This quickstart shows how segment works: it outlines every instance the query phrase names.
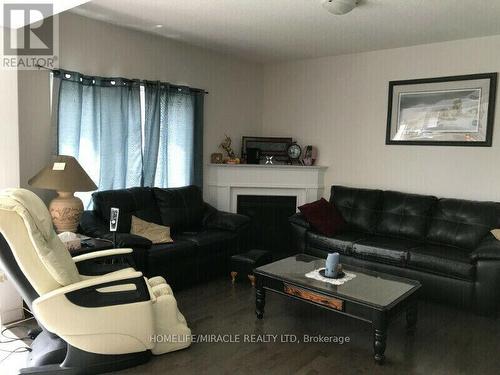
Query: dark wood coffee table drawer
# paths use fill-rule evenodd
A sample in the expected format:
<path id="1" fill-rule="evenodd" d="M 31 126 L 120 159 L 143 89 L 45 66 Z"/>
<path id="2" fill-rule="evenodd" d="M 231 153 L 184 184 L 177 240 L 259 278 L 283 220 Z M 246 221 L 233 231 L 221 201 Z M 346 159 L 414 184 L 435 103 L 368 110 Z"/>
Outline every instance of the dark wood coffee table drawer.
<path id="1" fill-rule="evenodd" d="M 285 293 L 299 298 L 305 300 L 331 308 L 339 311 L 343 311 L 344 307 L 344 301 L 315 292 L 310 291 L 290 284 L 283 283 Z"/>

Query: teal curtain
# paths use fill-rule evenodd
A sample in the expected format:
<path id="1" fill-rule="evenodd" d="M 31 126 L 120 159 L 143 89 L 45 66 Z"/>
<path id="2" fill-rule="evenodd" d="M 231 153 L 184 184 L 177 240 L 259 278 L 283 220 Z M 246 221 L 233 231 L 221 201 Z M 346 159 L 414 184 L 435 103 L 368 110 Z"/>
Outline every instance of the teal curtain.
<path id="1" fill-rule="evenodd" d="M 162 100 L 161 99 L 160 83 L 146 83 L 144 87 L 145 115 L 144 138 L 144 144 L 148 146 L 144 148 L 143 169 L 143 186 L 154 186 L 157 172 L 157 168 L 160 145 L 160 139 L 165 136 L 165 129 L 161 130 L 163 124 L 163 128 L 166 122 L 160 118 L 161 109 L 160 108 Z"/>
<path id="2" fill-rule="evenodd" d="M 142 178 L 142 150 L 140 88 L 139 82 L 116 78 L 89 77 L 73 72 L 60 71 L 56 78 L 60 78 L 58 117 L 58 153 L 75 157 L 98 186 L 100 190 L 105 190 L 139 186 Z M 83 197 L 87 204 L 90 198 L 84 194 Z"/>
<path id="3" fill-rule="evenodd" d="M 167 83 L 111 78 L 85 76 L 79 73 L 61 70 L 54 73 L 54 78 L 59 79 L 58 116 L 57 126 L 58 154 L 75 156 L 97 185 L 99 190 L 109 190 L 140 186 L 177 187 L 193 184 L 202 187 L 203 181 L 203 133 L 204 91 L 186 87 L 172 86 Z M 141 120 L 141 85 L 144 89 L 144 121 Z M 88 208 L 90 193 L 79 193 Z"/>
<path id="4" fill-rule="evenodd" d="M 203 111 L 204 93 L 187 88 L 173 87 L 167 84 L 148 82 L 145 86 L 145 141 L 143 173 L 144 178 L 143 182 L 144 186 L 171 187 L 176 187 L 194 184 L 202 187 L 203 177 Z"/>

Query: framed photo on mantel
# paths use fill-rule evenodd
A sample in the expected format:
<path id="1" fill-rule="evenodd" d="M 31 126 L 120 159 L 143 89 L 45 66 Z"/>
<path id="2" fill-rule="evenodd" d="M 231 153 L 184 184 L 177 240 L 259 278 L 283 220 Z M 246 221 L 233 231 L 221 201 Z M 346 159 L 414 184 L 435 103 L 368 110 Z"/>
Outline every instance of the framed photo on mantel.
<path id="1" fill-rule="evenodd" d="M 490 147 L 492 142 L 495 108 L 497 77 L 497 73 L 480 74 L 389 82 L 389 92 L 388 113 L 386 135 L 386 144 L 411 145 L 470 146 L 477 146 Z"/>

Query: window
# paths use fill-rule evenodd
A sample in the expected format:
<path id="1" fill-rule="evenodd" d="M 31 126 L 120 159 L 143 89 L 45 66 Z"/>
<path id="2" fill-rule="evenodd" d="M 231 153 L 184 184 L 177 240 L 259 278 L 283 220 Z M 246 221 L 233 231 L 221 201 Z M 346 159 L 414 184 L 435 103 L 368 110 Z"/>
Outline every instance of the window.
<path id="1" fill-rule="evenodd" d="M 158 82 L 143 82 L 118 78 L 87 77 L 75 72 L 61 72 L 57 77 L 59 82 L 58 123 L 58 153 L 76 157 L 94 181 L 100 190 L 107 190 L 141 186 L 174 187 L 195 184 L 202 186 L 202 143 L 203 94 L 188 88 L 179 88 Z M 90 194 L 80 194 L 86 205 L 90 200 Z"/>

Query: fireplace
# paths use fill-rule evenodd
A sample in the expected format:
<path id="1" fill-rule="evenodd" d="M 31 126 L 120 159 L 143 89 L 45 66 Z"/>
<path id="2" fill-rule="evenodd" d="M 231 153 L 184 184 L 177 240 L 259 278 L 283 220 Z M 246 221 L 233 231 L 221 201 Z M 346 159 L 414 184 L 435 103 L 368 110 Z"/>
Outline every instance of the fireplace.
<path id="1" fill-rule="evenodd" d="M 248 235 L 248 239 L 250 248 L 263 249 L 273 252 L 273 259 L 278 259 L 293 254 L 290 252 L 291 246 L 290 238 L 291 240 L 290 225 L 287 219 L 296 212 L 297 202 L 296 196 L 266 195 L 237 195 L 237 213 L 251 217 L 251 223 Z"/>
<path id="2" fill-rule="evenodd" d="M 206 169 L 206 183 L 204 191 L 204 197 L 207 202 L 220 210 L 248 215 L 252 218 L 251 234 L 248 242 L 249 246 L 271 251 L 276 259 L 291 252 L 289 244 L 290 239 L 288 217 L 294 214 L 299 206 L 316 200 L 323 196 L 324 190 L 324 176 L 327 168 L 323 166 L 273 165 L 251 165 L 209 164 Z"/>

